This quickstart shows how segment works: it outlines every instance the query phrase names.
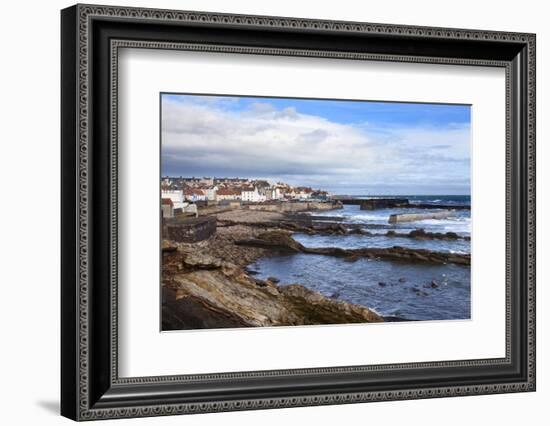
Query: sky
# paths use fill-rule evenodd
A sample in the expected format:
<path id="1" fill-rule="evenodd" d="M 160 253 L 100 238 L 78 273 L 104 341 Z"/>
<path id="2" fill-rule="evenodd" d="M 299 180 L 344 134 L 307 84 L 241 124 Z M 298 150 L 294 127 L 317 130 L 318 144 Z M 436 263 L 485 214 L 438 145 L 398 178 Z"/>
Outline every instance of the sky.
<path id="1" fill-rule="evenodd" d="M 333 194 L 366 195 L 470 195 L 470 105 L 461 105 L 282 98 L 161 94 L 161 176 L 195 176 L 238 177 L 266 179 L 272 182 L 282 181 L 297 186 L 306 186 L 327 190 Z"/>

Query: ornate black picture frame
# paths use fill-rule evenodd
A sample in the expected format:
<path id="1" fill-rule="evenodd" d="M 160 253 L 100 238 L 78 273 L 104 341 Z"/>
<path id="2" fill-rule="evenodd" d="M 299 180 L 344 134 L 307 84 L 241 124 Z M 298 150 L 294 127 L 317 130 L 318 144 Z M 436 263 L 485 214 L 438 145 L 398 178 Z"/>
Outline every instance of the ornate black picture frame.
<path id="1" fill-rule="evenodd" d="M 529 391 L 535 391 L 535 34 L 300 19 L 84 5 L 76 5 L 61 12 L 62 86 L 61 156 L 62 162 L 62 267 L 61 300 L 62 339 L 61 414 L 75 420 L 84 420 L 255 409 Z M 176 376 L 119 378 L 117 362 L 117 87 L 117 51 L 121 47 L 172 49 L 368 60 L 503 67 L 506 72 L 507 179 L 506 246 L 506 354 L 505 358 L 421 363 L 354 366 L 328 366 L 324 368 Z"/>

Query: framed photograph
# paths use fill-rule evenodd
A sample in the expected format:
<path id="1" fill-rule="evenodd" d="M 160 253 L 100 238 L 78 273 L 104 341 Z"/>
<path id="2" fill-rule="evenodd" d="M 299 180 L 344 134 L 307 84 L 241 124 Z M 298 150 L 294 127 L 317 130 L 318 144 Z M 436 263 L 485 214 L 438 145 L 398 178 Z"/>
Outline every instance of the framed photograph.
<path id="1" fill-rule="evenodd" d="M 61 412 L 76 420 L 150 416 L 529 391 L 535 391 L 535 34 L 85 5 L 77 5 L 61 11 L 62 85 L 62 369 Z"/>

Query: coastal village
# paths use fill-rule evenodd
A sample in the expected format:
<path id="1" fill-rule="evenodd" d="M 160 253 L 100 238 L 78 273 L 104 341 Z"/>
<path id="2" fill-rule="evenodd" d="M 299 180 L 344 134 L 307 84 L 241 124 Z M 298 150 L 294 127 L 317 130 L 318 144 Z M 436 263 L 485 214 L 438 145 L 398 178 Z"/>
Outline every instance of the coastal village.
<path id="1" fill-rule="evenodd" d="M 283 182 L 271 183 L 267 180 L 242 178 L 237 177 L 231 178 L 203 177 L 163 177 L 161 181 L 162 213 L 163 218 L 171 218 L 182 215 L 188 216 L 192 215 L 198 216 L 200 210 L 208 207 L 235 208 L 257 204 L 270 206 L 286 203 L 329 202 L 330 198 L 327 191 L 300 186 L 295 187 Z"/>

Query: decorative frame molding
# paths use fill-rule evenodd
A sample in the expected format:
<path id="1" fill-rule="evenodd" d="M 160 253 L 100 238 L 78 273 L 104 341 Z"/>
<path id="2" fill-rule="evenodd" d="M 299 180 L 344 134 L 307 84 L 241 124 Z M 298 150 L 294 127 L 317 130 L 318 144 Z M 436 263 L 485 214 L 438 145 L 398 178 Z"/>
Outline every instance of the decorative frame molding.
<path id="1" fill-rule="evenodd" d="M 63 225 L 62 238 L 62 415 L 78 420 L 176 414 L 454 396 L 535 390 L 535 36 L 531 34 L 301 19 L 83 5 L 77 5 L 62 11 L 62 156 L 63 172 L 62 195 Z M 506 358 L 494 359 L 270 371 L 119 379 L 117 364 L 117 125 L 118 49 L 123 47 L 229 52 L 243 54 L 286 55 L 363 60 L 435 63 L 503 67 L 506 71 L 506 158 L 507 227 L 506 292 Z M 389 372 L 397 375 L 408 370 L 439 370 L 435 376 L 454 368 L 468 369 L 489 366 L 516 371 L 514 379 L 474 382 L 468 385 L 445 385 L 369 390 L 373 384 L 336 392 L 274 391 L 270 397 L 240 397 L 236 395 L 172 399 L 163 397 L 162 387 L 192 385 L 218 387 L 230 380 L 250 380 L 257 387 L 260 380 L 314 376 L 325 384 L 333 375 L 350 375 L 350 383 L 362 374 Z M 344 34 L 381 40 L 370 52 L 293 47 L 264 47 L 169 39 L 170 32 L 158 41 L 140 39 L 124 32 L 123 25 L 130 22 L 138 23 L 147 31 L 156 31 L 167 26 L 196 29 L 215 27 L 235 31 L 250 30 L 294 34 L 313 32 L 329 37 Z M 408 55 L 384 51 L 384 40 L 411 44 L 424 43 L 424 52 L 436 51 L 437 42 L 479 48 L 480 53 L 470 52 L 468 56 Z M 95 251 L 99 244 L 110 254 L 99 268 Z M 98 158 L 102 158 L 101 169 L 109 172 L 101 180 L 97 175 Z M 150 391 L 150 398 L 135 396 L 138 386 L 142 394 Z M 108 188 L 107 198 L 102 198 L 98 188 Z M 97 228 L 108 230 L 108 237 L 97 234 Z M 100 116 L 107 119 L 109 126 L 98 124 Z M 520 264 L 511 263 L 513 255 L 521 257 Z M 107 138 L 106 147 L 94 141 Z M 109 308 L 98 312 L 97 303 Z M 514 307 L 512 302 L 521 302 L 521 309 Z M 98 276 L 109 280 L 99 283 Z M 487 47 L 495 50 L 489 56 Z M 123 32 L 124 39 L 116 37 Z"/>

